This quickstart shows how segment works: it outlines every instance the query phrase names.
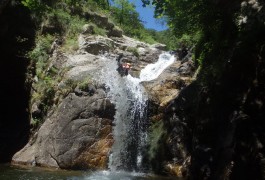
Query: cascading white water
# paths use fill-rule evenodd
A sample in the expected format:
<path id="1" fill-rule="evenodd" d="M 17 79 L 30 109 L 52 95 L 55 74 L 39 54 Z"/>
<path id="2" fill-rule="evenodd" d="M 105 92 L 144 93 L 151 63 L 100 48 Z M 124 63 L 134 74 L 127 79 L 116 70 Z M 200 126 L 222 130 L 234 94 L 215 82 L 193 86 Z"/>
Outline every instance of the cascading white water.
<path id="1" fill-rule="evenodd" d="M 153 80 L 159 76 L 163 71 L 167 67 L 174 62 L 175 57 L 167 53 L 161 54 L 157 63 L 148 65 L 140 72 L 140 78 L 135 78 L 130 75 L 125 77 L 121 77 L 116 70 L 117 68 L 117 63 L 115 59 L 111 58 L 103 57 L 106 65 L 102 69 L 100 78 L 108 90 L 108 97 L 116 106 L 116 111 L 114 119 L 113 136 L 114 140 L 109 161 L 109 168 L 113 171 L 121 170 L 140 171 L 143 167 L 143 153 L 146 149 L 147 133 L 147 128 L 148 124 L 146 116 L 146 109 L 147 105 L 146 103 L 148 98 L 143 87 L 139 82 Z"/>
<path id="2" fill-rule="evenodd" d="M 175 61 L 175 57 L 168 53 L 164 53 L 160 55 L 158 61 L 156 63 L 152 64 L 148 64 L 145 68 L 141 70 L 140 75 L 140 81 L 150 81 L 157 78 L 165 69 Z"/>

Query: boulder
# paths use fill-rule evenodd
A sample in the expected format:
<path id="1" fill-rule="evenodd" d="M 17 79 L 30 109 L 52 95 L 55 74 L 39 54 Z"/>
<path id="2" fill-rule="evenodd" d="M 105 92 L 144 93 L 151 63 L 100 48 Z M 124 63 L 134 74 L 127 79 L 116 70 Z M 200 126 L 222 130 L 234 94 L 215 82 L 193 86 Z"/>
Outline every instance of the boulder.
<path id="1" fill-rule="evenodd" d="M 112 127 L 112 121 L 114 117 L 115 111 L 114 105 L 107 99 L 104 91 L 100 88 L 91 96 L 77 96 L 73 93 L 70 93 L 62 102 L 54 113 L 48 118 L 46 120 L 39 130 L 25 147 L 14 155 L 12 161 L 13 164 L 35 164 L 39 166 L 54 167 L 69 169 L 70 168 L 94 168 L 101 169 L 107 167 L 108 155 L 113 141 L 111 133 Z"/>
<path id="2" fill-rule="evenodd" d="M 189 60 L 185 62 L 182 62 L 181 66 L 178 68 L 179 75 L 180 74 L 184 76 L 191 76 L 195 70 L 195 66 L 192 60 Z"/>
<path id="3" fill-rule="evenodd" d="M 94 34 L 95 33 L 94 28 L 95 27 L 91 24 L 85 24 L 82 29 L 83 29 L 82 32 L 82 34 Z"/>
<path id="4" fill-rule="evenodd" d="M 166 50 L 166 45 L 164 44 L 159 43 L 151 45 L 151 48 L 154 48 L 164 51 Z"/>
<path id="5" fill-rule="evenodd" d="M 140 47 L 145 48 L 149 48 L 150 46 L 149 44 L 142 42 L 126 36 L 124 35 L 121 37 L 111 37 L 111 38 L 114 42 L 114 46 L 117 48 L 124 50 L 125 50 L 129 47 L 137 48 Z"/>
<path id="6" fill-rule="evenodd" d="M 88 36 L 80 35 L 78 40 L 79 42 L 79 50 L 82 51 L 87 52 L 92 54 L 97 55 L 101 53 L 109 52 L 110 50 L 113 46 L 113 40 L 110 39 L 106 37 L 100 36 Z"/>
<path id="7" fill-rule="evenodd" d="M 122 37 L 123 33 L 123 32 L 119 27 L 115 26 L 115 27 L 110 30 L 109 29 L 108 36 L 111 37 Z"/>
<path id="8" fill-rule="evenodd" d="M 115 26 L 114 23 L 113 23 L 109 21 L 108 17 L 107 17 L 104 15 L 93 12 L 87 12 L 86 11 L 85 16 L 89 21 L 93 21 L 98 27 L 104 28 L 108 30 L 112 29 Z"/>
<path id="9" fill-rule="evenodd" d="M 41 117 L 42 115 L 42 113 L 40 107 L 40 102 L 38 101 L 39 102 L 34 102 L 32 105 L 31 110 L 31 114 L 33 119 L 37 119 Z"/>
<path id="10" fill-rule="evenodd" d="M 191 83 L 192 79 L 191 75 L 195 72 L 193 68 L 188 68 L 184 69 L 187 65 L 182 64 L 182 62 L 178 60 L 177 59 L 174 63 L 164 70 L 164 72 L 157 78 L 151 81 L 143 82 L 142 83 L 146 90 L 149 96 L 149 100 L 153 103 L 157 105 L 158 107 L 159 112 L 164 112 L 165 108 L 170 104 L 170 102 L 178 96 L 180 91 L 189 84 Z M 192 65 L 193 67 L 192 61 L 189 61 L 191 67 Z"/>

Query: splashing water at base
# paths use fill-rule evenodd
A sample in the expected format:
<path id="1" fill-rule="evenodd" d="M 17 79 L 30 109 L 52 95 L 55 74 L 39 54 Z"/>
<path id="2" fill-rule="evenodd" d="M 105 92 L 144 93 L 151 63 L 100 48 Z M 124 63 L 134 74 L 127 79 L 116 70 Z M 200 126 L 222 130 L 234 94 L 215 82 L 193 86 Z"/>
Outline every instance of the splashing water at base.
<path id="1" fill-rule="evenodd" d="M 0 164 L 0 173 L 1 171 L 0 178 L 2 180 L 57 180 L 172 180 L 176 180 L 177 179 L 173 178 L 157 176 L 150 174 L 132 172 L 116 171 L 115 172 L 111 171 L 98 171 L 94 172 L 84 171 L 73 171 L 67 170 L 53 169 L 37 167 L 32 167 L 16 166 L 5 164 Z"/>
<path id="2" fill-rule="evenodd" d="M 116 110 L 114 121 L 113 134 L 114 142 L 109 159 L 109 167 L 111 171 L 120 171 L 118 170 L 135 171 L 140 172 L 148 168 L 147 167 L 143 159 L 145 155 L 147 147 L 147 132 L 148 124 L 146 116 L 146 110 L 148 98 L 144 88 L 139 82 L 153 80 L 159 76 L 163 71 L 165 69 L 174 62 L 175 58 L 168 53 L 164 53 L 159 56 L 157 63 L 147 65 L 140 73 L 140 78 L 135 78 L 130 75 L 125 77 L 121 77 L 116 70 L 117 68 L 117 63 L 115 59 L 111 58 L 103 57 L 106 65 L 102 69 L 100 79 L 102 83 L 104 83 L 108 91 L 108 98 L 115 104 Z"/>

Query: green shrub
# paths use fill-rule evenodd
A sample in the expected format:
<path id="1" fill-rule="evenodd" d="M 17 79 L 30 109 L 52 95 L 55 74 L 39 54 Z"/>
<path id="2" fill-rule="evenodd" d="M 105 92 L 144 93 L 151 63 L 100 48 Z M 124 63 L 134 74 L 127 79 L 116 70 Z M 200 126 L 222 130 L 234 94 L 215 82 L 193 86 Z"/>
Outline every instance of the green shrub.
<path id="1" fill-rule="evenodd" d="M 133 47 L 129 47 L 126 49 L 129 53 L 130 51 L 134 56 L 139 57 L 139 53 L 137 48 Z"/>
<path id="2" fill-rule="evenodd" d="M 149 154 L 150 159 L 155 159 L 155 158 L 158 154 L 159 150 L 158 149 L 162 147 L 159 143 L 165 141 L 165 133 L 166 133 L 163 121 L 161 120 L 157 122 L 153 124 L 152 123 L 151 130 L 149 136 L 149 145 L 150 147 L 148 152 Z"/>
<path id="3" fill-rule="evenodd" d="M 158 42 L 156 41 L 155 40 L 151 35 L 146 34 L 142 37 L 141 38 L 140 40 L 145 42 L 149 44 L 154 44 Z"/>
<path id="4" fill-rule="evenodd" d="M 36 41 L 36 45 L 34 49 L 30 52 L 29 53 L 30 60 L 31 59 L 35 61 L 46 61 L 49 53 L 50 51 L 51 46 L 54 39 L 55 38 L 51 35 L 47 34 L 48 35 L 41 35 L 37 36 Z"/>
<path id="5" fill-rule="evenodd" d="M 75 89 L 76 85 L 77 87 L 77 82 L 76 81 L 71 79 L 67 79 L 64 83 L 66 86 L 72 89 Z"/>
<path id="6" fill-rule="evenodd" d="M 87 78 L 80 82 L 78 84 L 79 89 L 83 91 L 87 91 L 88 90 L 88 86 L 93 83 L 92 82 L 92 81 L 90 77 Z"/>
<path id="7" fill-rule="evenodd" d="M 48 65 L 48 61 L 52 43 L 54 39 L 54 37 L 48 34 L 46 35 L 41 35 L 37 36 L 36 41 L 36 45 L 34 49 L 30 52 L 28 54 L 29 57 L 33 62 L 36 66 L 36 73 L 38 78 L 40 79 L 44 76 L 43 74 Z"/>
<path id="8" fill-rule="evenodd" d="M 102 36 L 106 36 L 107 32 L 107 30 L 103 28 L 98 27 L 96 24 L 90 21 L 89 24 L 89 25 L 93 26 L 94 34 L 101 35 Z"/>
<path id="9" fill-rule="evenodd" d="M 62 48 L 63 51 L 67 52 L 72 53 L 78 50 L 79 48 L 78 42 L 77 39 L 73 38 L 75 39 L 71 39 L 69 38 L 67 39 L 66 39 Z"/>

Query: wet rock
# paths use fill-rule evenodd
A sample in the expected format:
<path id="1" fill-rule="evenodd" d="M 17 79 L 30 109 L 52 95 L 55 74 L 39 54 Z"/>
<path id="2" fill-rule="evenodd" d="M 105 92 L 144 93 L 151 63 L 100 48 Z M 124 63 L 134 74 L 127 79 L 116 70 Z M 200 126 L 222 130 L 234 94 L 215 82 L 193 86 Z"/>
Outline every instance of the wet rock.
<path id="1" fill-rule="evenodd" d="M 192 60 L 189 60 L 185 62 L 182 62 L 181 66 L 177 69 L 177 71 L 180 75 L 187 76 L 191 76 L 195 70 L 195 66 Z"/>
<path id="2" fill-rule="evenodd" d="M 181 68 L 186 67 L 181 64 L 181 61 L 177 61 L 174 63 L 165 70 L 159 77 L 154 80 L 151 81 L 143 82 L 143 84 L 146 89 L 150 99 L 151 100 L 156 104 L 158 105 L 160 110 L 164 110 L 172 100 L 176 98 L 181 90 L 189 84 L 192 80 L 191 74 L 192 76 L 195 70 L 191 68 L 183 69 Z M 179 73 L 179 71 L 183 72 L 184 73 Z"/>

